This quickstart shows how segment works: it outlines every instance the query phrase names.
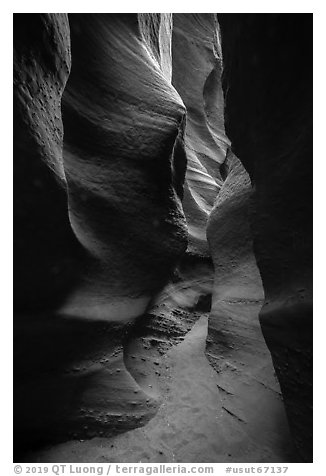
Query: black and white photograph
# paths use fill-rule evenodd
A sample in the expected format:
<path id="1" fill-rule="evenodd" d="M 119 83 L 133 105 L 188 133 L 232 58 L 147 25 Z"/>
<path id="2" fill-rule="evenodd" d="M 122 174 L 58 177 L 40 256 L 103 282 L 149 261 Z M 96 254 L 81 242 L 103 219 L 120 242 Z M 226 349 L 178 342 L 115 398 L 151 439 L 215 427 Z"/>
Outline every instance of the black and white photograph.
<path id="1" fill-rule="evenodd" d="M 132 464 L 153 465 L 157 473 L 234 474 L 250 467 L 270 468 L 266 474 L 291 472 L 291 463 L 313 463 L 313 16 L 308 2 L 306 12 L 219 12 L 219 4 L 209 4 L 217 13 L 112 13 L 109 2 L 102 13 L 85 13 L 66 3 L 67 13 L 11 12 L 13 51 L 13 428 L 13 474 L 43 473 L 54 474 L 110 474 L 139 470 L 120 471 L 118 464 Z"/>

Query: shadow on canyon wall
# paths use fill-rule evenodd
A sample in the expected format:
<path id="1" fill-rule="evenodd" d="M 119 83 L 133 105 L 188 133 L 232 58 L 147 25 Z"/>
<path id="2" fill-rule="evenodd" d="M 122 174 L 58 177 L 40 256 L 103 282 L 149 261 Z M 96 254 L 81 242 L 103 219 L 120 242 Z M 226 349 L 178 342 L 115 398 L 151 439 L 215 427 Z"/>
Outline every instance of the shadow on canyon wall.
<path id="1" fill-rule="evenodd" d="M 15 461 L 148 462 L 312 462 L 312 14 L 14 14 L 14 252 L 14 435 Z"/>

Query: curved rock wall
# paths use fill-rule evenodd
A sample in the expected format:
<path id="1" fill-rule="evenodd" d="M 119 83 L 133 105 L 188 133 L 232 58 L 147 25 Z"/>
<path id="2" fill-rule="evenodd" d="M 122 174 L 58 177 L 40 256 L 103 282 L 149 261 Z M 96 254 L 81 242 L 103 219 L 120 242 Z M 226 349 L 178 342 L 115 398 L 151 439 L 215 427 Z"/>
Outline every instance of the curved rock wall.
<path id="1" fill-rule="evenodd" d="M 291 427 L 298 453 L 303 461 L 312 461 L 312 230 L 312 15 L 288 14 L 252 14 L 230 15 L 218 15 L 221 28 L 224 64 L 224 89 L 226 93 L 226 129 L 234 151 L 249 172 L 254 189 L 251 217 L 255 254 L 263 282 L 266 300 L 260 315 L 261 326 L 279 379 Z"/>
<path id="2" fill-rule="evenodd" d="M 28 301 L 31 307 L 54 307 L 66 297 L 61 313 L 92 318 L 117 319 L 133 317 L 143 312 L 152 296 L 164 283 L 186 246 L 187 232 L 181 201 L 186 164 L 183 142 L 185 108 L 179 95 L 171 85 L 171 52 L 172 14 L 92 14 L 70 15 L 69 24 L 67 14 L 30 15 L 28 22 L 23 15 L 15 15 L 15 118 L 17 125 L 15 132 L 16 232 L 16 253 L 17 273 L 16 300 L 23 309 Z M 64 92 L 62 110 L 65 132 L 63 153 L 63 127 L 61 117 L 61 97 L 69 75 L 69 80 Z M 73 50 L 73 66 L 70 75 L 70 42 Z M 45 165 L 57 174 L 57 182 Z M 68 218 L 66 192 L 68 197 Z"/>
<path id="3" fill-rule="evenodd" d="M 207 229 L 207 234 L 215 270 L 213 294 L 220 301 L 236 298 L 241 300 L 261 301 L 263 297 L 261 280 L 253 252 L 251 232 L 249 224 L 249 211 L 252 188 L 249 176 L 238 158 L 229 149 L 223 168 L 226 176 L 209 218 Z"/>
<path id="4" fill-rule="evenodd" d="M 20 313 L 15 321 L 15 430 L 18 450 L 55 441 L 103 435 L 103 440 L 88 442 L 88 456 L 82 441 L 64 447 L 64 454 L 90 460 L 120 456 L 126 461 L 230 461 L 293 461 L 280 392 L 257 318 L 265 297 L 260 316 L 261 325 L 279 379 L 297 449 L 302 460 L 311 461 L 311 231 L 309 142 L 311 87 L 309 73 L 309 16 L 283 15 L 221 15 L 227 131 L 235 156 L 224 131 L 224 104 L 222 90 L 222 58 L 219 28 L 215 14 L 174 14 L 131 14 L 72 14 L 69 18 L 64 14 L 15 15 L 14 100 L 15 136 L 15 297 Z M 157 297 L 187 246 L 189 236 L 188 253 L 168 284 Z M 212 279 L 211 254 L 215 269 L 211 312 L 208 320 Z M 155 296 L 150 314 L 143 314 Z"/>
<path id="5" fill-rule="evenodd" d="M 217 371 L 217 384 L 222 402 L 221 411 L 225 420 L 225 433 L 226 443 L 233 458 L 245 461 L 249 446 L 252 452 L 263 452 L 265 458 L 273 462 L 281 457 L 292 461 L 290 437 L 280 389 L 276 379 L 270 353 L 267 348 L 261 330 L 258 317 L 264 298 L 264 292 L 253 250 L 252 236 L 249 223 L 249 213 L 252 191 L 250 177 L 240 162 L 230 150 L 221 171 L 225 178 L 208 221 L 207 236 L 215 269 L 211 311 L 209 319 L 206 354 L 212 366 Z M 278 454 L 276 448 L 284 455 Z"/>
<path id="6" fill-rule="evenodd" d="M 74 232 L 92 258 L 92 265 L 82 287 L 66 304 L 63 312 L 71 314 L 90 314 L 94 317 L 119 318 L 142 313 L 154 292 L 162 285 L 185 248 L 187 232 L 180 199 L 186 164 L 182 146 L 183 125 L 185 109 L 181 99 L 169 81 L 171 67 L 169 44 L 171 37 L 170 16 L 122 14 L 71 14 L 70 20 L 73 66 L 63 99 L 63 112 L 65 128 L 64 165 L 68 189 L 69 217 Z"/>
<path id="7" fill-rule="evenodd" d="M 125 366 L 123 344 L 128 328 L 125 321 L 143 314 L 151 298 L 169 276 L 177 260 L 186 248 L 187 232 L 181 201 L 186 164 L 183 142 L 185 107 L 171 83 L 171 15 L 70 15 L 59 14 L 15 16 L 15 186 L 16 190 L 15 297 L 20 314 L 15 317 L 15 380 L 14 405 L 15 451 L 26 451 L 26 447 L 81 436 L 111 435 L 144 425 L 156 412 L 158 404 L 145 388 L 140 387 Z M 70 41 L 73 60 L 70 76 Z M 103 324 L 102 320 L 119 322 Z"/>
<path id="8" fill-rule="evenodd" d="M 70 52 L 70 35 L 67 14 L 14 14 L 14 191 L 14 247 L 15 251 L 14 268 L 15 287 L 14 292 L 14 302 L 15 308 L 22 311 L 57 307 L 78 279 L 83 252 L 71 229 L 68 217 L 62 152 L 63 144 L 63 129 L 61 113 L 61 98 L 70 70 L 71 63 Z"/>
<path id="9" fill-rule="evenodd" d="M 187 220 L 189 237 L 188 252 L 203 256 L 209 256 L 209 252 L 206 237 L 206 231 L 207 220 L 221 186 L 222 182 L 219 169 L 225 158 L 229 142 L 224 130 L 223 94 L 221 81 L 222 67 L 222 58 L 218 24 L 216 14 L 173 14 L 172 62 L 173 66 L 172 82 L 180 95 L 187 109 L 187 119 L 185 131 L 185 148 L 188 162 L 187 166 L 183 206 Z"/>

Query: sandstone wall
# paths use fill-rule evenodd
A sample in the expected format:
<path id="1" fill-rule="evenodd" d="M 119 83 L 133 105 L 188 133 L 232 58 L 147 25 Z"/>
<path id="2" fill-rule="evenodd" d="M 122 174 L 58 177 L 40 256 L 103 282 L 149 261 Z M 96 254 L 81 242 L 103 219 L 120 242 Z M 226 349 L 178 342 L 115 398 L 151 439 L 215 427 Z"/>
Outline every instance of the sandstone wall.
<path id="1" fill-rule="evenodd" d="M 222 57 L 219 30 L 216 14 L 173 14 L 173 21 L 172 64 L 173 63 L 172 82 L 180 95 L 187 109 L 187 118 L 185 132 L 185 147 L 187 158 L 187 166 L 183 206 L 187 220 L 189 239 L 188 251 L 192 254 L 203 256 L 210 256 L 206 238 L 206 227 L 208 218 L 220 189 L 222 182 L 219 169 L 225 158 L 229 142 L 224 130 L 224 103 L 221 79 L 222 71 Z"/>
<path id="2" fill-rule="evenodd" d="M 250 219 L 252 228 L 255 255 L 262 278 L 265 294 L 265 302 L 260 315 L 261 326 L 280 382 L 289 419 L 297 449 L 303 461 L 311 461 L 312 455 L 312 188 L 312 15 L 288 14 L 251 14 L 231 15 L 223 14 L 218 16 L 221 27 L 224 67 L 224 89 L 226 96 L 226 131 L 232 142 L 232 148 L 248 171 L 254 188 L 253 201 Z"/>

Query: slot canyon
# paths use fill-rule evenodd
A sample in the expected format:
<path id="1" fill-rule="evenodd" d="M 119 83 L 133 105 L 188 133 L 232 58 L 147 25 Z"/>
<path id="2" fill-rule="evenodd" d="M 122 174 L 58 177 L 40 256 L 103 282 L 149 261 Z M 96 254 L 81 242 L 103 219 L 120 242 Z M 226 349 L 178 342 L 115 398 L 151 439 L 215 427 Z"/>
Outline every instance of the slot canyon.
<path id="1" fill-rule="evenodd" d="M 312 462 L 312 18 L 312 14 L 207 14 L 173 13 L 22 14 L 14 13 L 14 462 L 226 463 Z"/>

